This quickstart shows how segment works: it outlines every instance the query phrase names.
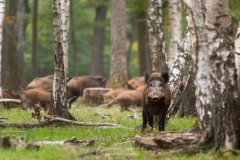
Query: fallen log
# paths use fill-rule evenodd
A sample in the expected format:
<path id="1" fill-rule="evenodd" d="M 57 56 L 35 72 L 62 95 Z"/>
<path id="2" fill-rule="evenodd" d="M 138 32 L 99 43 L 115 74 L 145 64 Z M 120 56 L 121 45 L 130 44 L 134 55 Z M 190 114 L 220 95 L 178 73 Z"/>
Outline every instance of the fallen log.
<path id="1" fill-rule="evenodd" d="M 19 99 L 0 99 L 0 103 L 12 103 L 21 104 L 21 100 Z"/>
<path id="2" fill-rule="evenodd" d="M 167 134 L 160 135 L 153 137 L 138 137 L 134 138 L 133 146 L 138 147 L 144 148 L 148 150 L 155 150 L 159 149 L 166 150 L 179 149 L 186 148 L 190 148 L 198 146 L 199 142 L 200 142 L 201 136 L 200 134 L 186 133 L 165 133 Z"/>
<path id="3" fill-rule="evenodd" d="M 102 94 L 109 92 L 112 89 L 106 88 L 87 88 L 83 90 L 83 96 L 81 100 L 82 103 L 89 104 L 96 104 L 98 105 L 103 103 L 103 99 Z"/>
<path id="4" fill-rule="evenodd" d="M 100 127 L 105 126 L 103 127 L 120 128 L 126 128 L 123 126 L 118 124 L 110 123 L 91 123 L 76 121 L 54 116 L 47 116 L 45 120 L 37 122 L 38 123 L 33 123 L 25 122 L 21 123 L 13 122 L 6 122 L 0 121 L 0 127 L 9 127 L 26 128 L 43 127 L 48 125 L 56 123 L 63 124 L 69 124 L 79 126 L 93 126 Z"/>

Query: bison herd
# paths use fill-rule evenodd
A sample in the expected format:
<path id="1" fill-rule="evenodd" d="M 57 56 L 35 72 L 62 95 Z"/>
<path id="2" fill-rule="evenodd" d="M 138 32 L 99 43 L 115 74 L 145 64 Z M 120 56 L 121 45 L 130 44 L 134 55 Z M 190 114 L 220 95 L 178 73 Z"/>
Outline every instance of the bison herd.
<path id="1" fill-rule="evenodd" d="M 103 102 L 103 106 L 110 106 L 116 104 L 121 107 L 121 111 L 128 110 L 130 106 L 142 106 L 142 110 L 143 122 L 142 129 L 143 131 L 148 123 L 153 128 L 153 116 L 158 116 L 159 122 L 159 130 L 164 130 L 165 119 L 167 111 L 171 101 L 171 94 L 170 89 L 168 85 L 168 75 L 169 74 L 165 73 L 154 72 L 150 74 L 146 73 L 142 76 L 133 78 L 124 83 L 122 88 L 115 90 L 111 90 L 101 95 Z M 47 110 L 51 102 L 53 86 L 53 75 L 49 75 L 44 77 L 34 78 L 28 85 L 25 90 L 18 95 L 16 95 L 7 90 L 3 90 L 3 98 L 21 99 L 21 105 L 22 109 L 32 108 L 36 105 L 39 104 L 43 109 Z M 83 90 L 87 88 L 106 88 L 107 82 L 105 78 L 101 76 L 94 76 L 90 75 L 88 76 L 68 77 L 66 86 L 67 90 L 67 96 L 69 107 L 69 109 L 74 101 L 83 95 Z"/>

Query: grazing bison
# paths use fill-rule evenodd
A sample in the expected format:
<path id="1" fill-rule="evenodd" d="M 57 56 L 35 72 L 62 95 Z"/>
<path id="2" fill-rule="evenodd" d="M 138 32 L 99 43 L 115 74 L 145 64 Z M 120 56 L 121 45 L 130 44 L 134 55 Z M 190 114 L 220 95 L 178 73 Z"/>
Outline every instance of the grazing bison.
<path id="1" fill-rule="evenodd" d="M 154 72 L 149 75 L 148 73 L 145 73 L 144 77 L 145 77 L 146 88 L 143 92 L 142 102 L 143 108 L 142 114 L 143 120 L 142 130 L 143 132 L 145 128 L 148 123 L 153 129 L 153 116 L 157 115 L 159 119 L 159 131 L 163 131 L 165 126 L 165 122 L 166 114 L 170 104 L 171 100 L 171 92 L 169 87 L 167 83 L 168 83 L 169 78 L 168 73 L 164 73 Z"/>
<path id="2" fill-rule="evenodd" d="M 54 76 L 53 75 L 49 75 L 44 77 L 39 77 L 35 78 L 28 84 L 27 89 L 40 88 L 47 90 L 52 91 L 53 87 L 53 80 Z M 71 78 L 69 77 L 67 77 L 66 79 L 67 83 Z"/>
<path id="3" fill-rule="evenodd" d="M 130 90 L 126 90 L 124 91 L 123 91 L 115 98 L 110 102 L 106 104 L 102 105 L 102 106 L 106 106 L 106 107 L 116 104 L 120 105 L 121 109 L 121 111 L 128 110 L 129 106 L 141 106 L 142 92 L 140 91 Z"/>
<path id="4" fill-rule="evenodd" d="M 22 108 L 25 109 L 30 108 L 34 108 L 35 105 L 38 104 L 46 110 L 51 100 L 51 92 L 48 91 L 40 88 L 33 88 L 35 89 L 30 89 L 22 92 L 21 96 L 20 94 Z"/>
<path id="5" fill-rule="evenodd" d="M 139 87 L 144 85 L 145 84 L 144 79 L 144 77 L 142 76 L 140 77 L 135 77 L 127 81 L 127 88 L 133 90 L 137 89 Z"/>
<path id="6" fill-rule="evenodd" d="M 70 108 L 72 103 L 80 96 L 82 96 L 84 88 L 89 88 L 101 87 L 105 88 L 106 86 L 106 79 L 101 76 L 81 76 L 79 77 L 73 77 L 69 82 L 68 80 L 67 87 L 68 99 L 70 99 L 69 102 L 69 108 Z"/>

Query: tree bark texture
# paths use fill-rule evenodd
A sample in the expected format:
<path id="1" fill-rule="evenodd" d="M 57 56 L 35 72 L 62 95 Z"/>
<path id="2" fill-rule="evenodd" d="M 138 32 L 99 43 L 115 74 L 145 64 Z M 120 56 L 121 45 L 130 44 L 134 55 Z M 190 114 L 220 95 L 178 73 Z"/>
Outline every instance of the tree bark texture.
<path id="1" fill-rule="evenodd" d="M 147 13 L 143 11 L 136 11 L 135 15 L 136 19 L 136 29 L 138 42 L 138 46 L 139 62 L 139 71 L 140 75 L 144 75 L 142 74 L 146 71 L 150 72 L 151 70 L 151 66 L 148 65 L 151 64 L 150 56 L 149 47 L 147 25 Z M 148 62 L 149 60 L 150 62 Z"/>
<path id="2" fill-rule="evenodd" d="M 238 87 L 239 93 L 240 91 L 240 21 L 238 27 L 237 32 L 235 38 L 235 43 L 234 41 L 235 47 L 235 64 L 237 71 Z"/>
<path id="3" fill-rule="evenodd" d="M 68 111 L 67 103 L 66 86 L 66 77 L 68 70 L 68 44 L 69 12 L 69 1 L 67 0 L 53 0 L 52 2 L 53 18 L 54 40 L 55 62 L 55 68 L 53 86 L 52 110 L 52 114 L 67 118 L 71 118 L 71 116 L 69 112 Z"/>
<path id="4" fill-rule="evenodd" d="M 121 88 L 123 83 L 127 81 L 127 65 L 126 44 L 126 14 L 125 12 L 126 4 L 125 0 L 111 0 L 111 30 L 110 34 L 111 38 L 110 61 L 110 74 L 109 87 L 114 89 Z"/>
<path id="5" fill-rule="evenodd" d="M 238 144 L 240 148 L 240 112 L 239 114 L 240 105 L 239 96 L 237 90 L 237 83 L 235 67 L 234 51 L 233 32 L 231 25 L 232 25 L 232 18 L 230 14 L 229 4 L 228 0 L 209 0 L 205 2 L 205 15 L 206 17 L 205 22 L 206 30 L 208 41 L 209 46 L 208 51 L 210 57 L 210 61 L 212 84 L 212 103 L 211 105 L 213 117 L 213 122 L 212 124 L 214 128 L 213 130 L 215 147 L 224 147 L 227 149 L 233 149 L 237 147 Z"/>
<path id="6" fill-rule="evenodd" d="M 176 105 L 177 99 L 178 98 L 176 98 L 179 93 L 179 89 L 183 75 L 183 72 L 186 65 L 190 58 L 189 58 L 191 54 L 191 35 L 189 29 L 187 28 L 185 33 L 185 37 L 182 42 L 178 49 L 177 53 L 175 58 L 171 69 L 169 73 L 170 73 L 170 77 L 169 84 L 171 90 L 172 100 L 166 116 L 167 122 L 170 117 Z"/>
<path id="7" fill-rule="evenodd" d="M 185 0 L 185 7 L 190 31 L 192 40 L 192 54 L 191 54 L 193 62 L 194 79 L 196 88 L 195 89 L 196 101 L 196 105 L 199 119 L 200 127 L 203 131 L 207 129 L 212 117 L 212 113 L 210 108 L 211 98 L 210 92 L 211 88 L 210 70 L 209 61 L 208 51 L 208 47 L 207 40 L 204 28 L 205 28 L 203 11 L 202 9 L 203 5 L 200 0 Z"/>
<path id="8" fill-rule="evenodd" d="M 236 77 L 233 46 L 232 27 L 232 20 L 229 11 L 228 0 L 211 0 L 206 1 L 196 0 L 192 1 L 186 0 L 186 12 L 189 17 L 188 20 L 191 30 L 193 42 L 193 61 L 195 65 L 195 71 L 196 75 L 195 79 L 196 91 L 196 105 L 200 123 L 200 127 L 204 130 L 206 143 L 213 142 L 215 148 L 225 147 L 227 149 L 239 148 L 240 141 L 239 110 L 239 96 L 237 92 Z"/>
<path id="9" fill-rule="evenodd" d="M 33 8 L 32 25 L 32 73 L 33 77 L 37 77 L 38 76 L 37 59 L 37 28 L 38 6 L 38 0 L 34 0 L 33 3 Z"/>
<path id="10" fill-rule="evenodd" d="M 16 1 L 8 1 L 6 4 L 6 13 L 4 19 L 4 26 L 5 26 L 3 30 L 4 37 L 3 41 L 4 45 L 3 52 L 3 67 L 2 69 L 4 70 L 3 75 L 3 87 L 6 88 L 14 90 L 21 89 L 19 88 L 23 87 L 24 81 L 24 69 L 23 54 L 24 32 L 24 23 L 23 19 L 24 13 L 24 0 L 20 0 Z"/>
<path id="11" fill-rule="evenodd" d="M 0 99 L 2 99 L 2 58 L 3 52 L 2 54 L 3 42 L 3 27 L 4 21 L 5 5 L 5 0 L 0 0 Z"/>
<path id="12" fill-rule="evenodd" d="M 98 5 L 96 8 L 95 23 L 94 28 L 93 47 L 92 59 L 91 68 L 91 73 L 94 75 L 103 75 L 103 55 L 105 39 L 105 29 L 106 11 L 107 7 L 106 6 L 102 1 L 103 0 L 98 0 Z"/>
<path id="13" fill-rule="evenodd" d="M 180 44 L 182 37 L 182 31 L 181 27 L 182 27 L 181 23 L 182 19 L 182 5 L 181 0 L 170 0 L 169 3 L 169 18 L 170 28 L 169 37 L 168 54 L 168 64 L 169 68 L 173 66 L 172 65 L 178 50 L 178 45 Z"/>
<path id="14" fill-rule="evenodd" d="M 148 0 L 148 21 L 149 41 L 151 55 L 152 63 L 152 69 L 153 71 L 164 72 L 168 72 L 168 68 L 166 60 L 166 55 L 165 51 L 163 34 L 162 23 L 162 0 Z"/>

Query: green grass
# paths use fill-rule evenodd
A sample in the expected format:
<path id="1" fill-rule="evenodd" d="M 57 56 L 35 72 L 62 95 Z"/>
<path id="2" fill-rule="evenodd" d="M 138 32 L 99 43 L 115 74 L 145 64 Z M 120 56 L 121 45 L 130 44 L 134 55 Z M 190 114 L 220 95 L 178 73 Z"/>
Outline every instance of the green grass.
<path id="1" fill-rule="evenodd" d="M 99 108 L 100 113 L 112 115 L 110 119 L 104 119 L 100 116 L 96 114 L 96 108 L 87 106 L 79 105 L 81 106 L 73 108 L 69 111 L 80 121 L 91 122 L 107 122 L 120 124 L 125 126 L 128 128 L 116 128 L 114 129 L 93 127 L 71 126 L 69 125 L 65 126 L 53 125 L 41 128 L 24 129 L 16 128 L 0 128 L 0 136 L 22 136 L 27 142 L 31 142 L 43 140 L 65 140 L 74 137 L 80 140 L 81 139 L 93 140 L 95 141 L 94 145 L 89 147 L 83 146 L 74 147 L 64 146 L 41 146 L 38 151 L 32 150 L 28 150 L 20 146 L 15 149 L 0 149 L 0 159 L 3 160 L 15 160 L 41 159 L 45 160 L 64 159 L 150 159 L 148 158 L 157 159 L 192 159 L 196 160 L 209 159 L 220 159 L 221 157 L 207 153 L 203 153 L 199 152 L 194 154 L 188 153 L 180 153 L 176 154 L 166 153 L 153 154 L 143 149 L 136 148 L 132 147 L 132 140 L 135 134 L 141 135 L 140 130 L 134 128 L 140 124 L 141 124 L 141 112 L 139 108 L 130 109 L 131 111 L 120 112 L 120 107 L 104 108 Z M 0 109 L 1 117 L 7 117 L 9 122 L 36 122 L 35 119 L 30 118 L 32 110 L 25 111 L 16 108 L 11 110 L 4 109 Z M 196 118 L 171 118 L 166 129 L 167 132 L 184 132 L 194 124 Z M 138 118 L 136 119 L 128 118 L 132 114 L 136 114 Z M 89 153 L 99 151 L 98 155 L 93 155 Z M 86 156 L 87 153 L 91 155 Z"/>

